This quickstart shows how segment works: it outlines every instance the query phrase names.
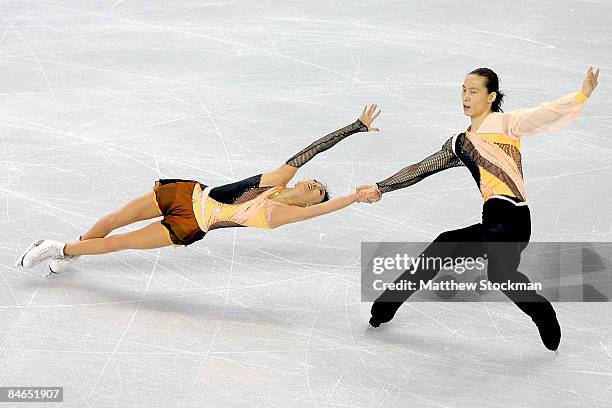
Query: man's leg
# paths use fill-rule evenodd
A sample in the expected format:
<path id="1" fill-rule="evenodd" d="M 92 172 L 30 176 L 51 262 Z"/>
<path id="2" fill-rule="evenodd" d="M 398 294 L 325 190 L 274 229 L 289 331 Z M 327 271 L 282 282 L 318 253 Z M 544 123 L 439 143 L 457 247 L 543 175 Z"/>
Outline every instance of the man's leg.
<path id="1" fill-rule="evenodd" d="M 425 259 L 430 258 L 444 258 L 450 256 L 459 256 L 464 252 L 469 252 L 471 256 L 475 251 L 481 253 L 482 249 L 479 244 L 481 237 L 481 224 L 475 224 L 464 228 L 443 232 L 426 248 L 420 256 Z M 376 299 L 371 309 L 371 317 L 369 322 L 373 327 L 377 327 L 382 323 L 386 323 L 393 319 L 396 312 L 399 308 L 416 290 L 408 290 L 400 291 L 387 289 L 383 294 Z M 420 281 L 426 282 L 431 280 L 438 274 L 439 270 L 435 265 L 423 265 L 422 263 L 416 271 L 410 269 L 402 273 L 394 282 L 397 283 L 404 281 L 414 282 L 418 288 Z M 459 243 L 475 243 L 476 248 L 462 247 Z"/>

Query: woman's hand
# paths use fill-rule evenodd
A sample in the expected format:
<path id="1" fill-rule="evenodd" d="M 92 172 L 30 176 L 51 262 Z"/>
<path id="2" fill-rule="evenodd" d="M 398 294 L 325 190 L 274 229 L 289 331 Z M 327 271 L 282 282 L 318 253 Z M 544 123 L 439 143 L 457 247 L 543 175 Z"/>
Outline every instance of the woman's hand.
<path id="1" fill-rule="evenodd" d="M 382 196 L 382 194 L 378 188 L 374 185 L 361 185 L 356 188 L 357 202 L 364 203 L 372 203 L 376 202 L 380 200 Z"/>
<path id="2" fill-rule="evenodd" d="M 592 67 L 589 67 L 587 74 L 582 86 L 582 93 L 588 97 L 590 97 L 592 92 L 594 91 L 598 84 L 599 68 L 594 73 Z"/>
<path id="3" fill-rule="evenodd" d="M 378 105 L 374 104 L 369 106 L 366 105 L 363 110 L 359 118 L 362 123 L 368 127 L 368 131 L 379 131 L 379 129 L 371 127 L 372 122 L 378 117 L 381 112 L 380 110 L 376 111 Z"/>

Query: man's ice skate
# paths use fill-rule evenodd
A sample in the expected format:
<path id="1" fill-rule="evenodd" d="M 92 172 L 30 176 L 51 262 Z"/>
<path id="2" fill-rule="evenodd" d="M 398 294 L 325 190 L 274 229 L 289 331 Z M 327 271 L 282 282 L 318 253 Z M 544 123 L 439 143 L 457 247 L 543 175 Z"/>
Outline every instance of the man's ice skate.
<path id="1" fill-rule="evenodd" d="M 553 310 L 552 313 L 547 313 L 546 317 L 534 320 L 539 331 L 540 336 L 543 343 L 548 350 L 554 351 L 558 354 L 557 350 L 560 343 L 561 337 L 561 330 L 556 315 L 556 314 Z"/>
<path id="2" fill-rule="evenodd" d="M 371 310 L 371 317 L 368 324 L 374 328 L 378 328 L 381 324 L 386 323 L 392 320 L 396 313 L 399 308 L 402 304 L 402 302 L 390 302 L 383 300 L 381 295 L 373 304 Z"/>

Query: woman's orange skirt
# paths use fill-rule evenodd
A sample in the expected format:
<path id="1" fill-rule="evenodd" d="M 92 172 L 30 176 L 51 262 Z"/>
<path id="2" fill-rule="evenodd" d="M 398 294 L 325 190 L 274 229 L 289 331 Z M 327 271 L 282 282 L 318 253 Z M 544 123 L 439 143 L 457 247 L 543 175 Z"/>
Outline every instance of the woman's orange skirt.
<path id="1" fill-rule="evenodd" d="M 161 223 L 168 231 L 170 241 L 175 245 L 182 245 L 187 246 L 203 238 L 206 233 L 199 228 L 193 209 L 192 195 L 195 187 L 198 185 L 203 189 L 207 187 L 196 181 L 177 179 L 160 179 L 155 184 L 153 191 L 153 197 L 163 218 Z"/>

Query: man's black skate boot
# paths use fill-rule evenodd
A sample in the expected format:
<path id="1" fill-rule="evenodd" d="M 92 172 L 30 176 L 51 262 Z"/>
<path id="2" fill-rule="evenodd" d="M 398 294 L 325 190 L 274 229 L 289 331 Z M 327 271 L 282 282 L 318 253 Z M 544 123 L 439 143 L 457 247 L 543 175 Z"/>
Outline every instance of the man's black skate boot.
<path id="1" fill-rule="evenodd" d="M 383 302 L 376 300 L 372 306 L 371 311 L 371 317 L 368 323 L 373 327 L 379 327 L 381 323 L 386 323 L 392 320 L 395 314 L 399 308 L 402 304 L 402 302 Z"/>
<path id="2" fill-rule="evenodd" d="M 552 351 L 556 351 L 560 343 L 561 337 L 561 329 L 554 310 L 548 302 L 543 311 L 540 312 L 541 316 L 531 318 L 538 328 L 541 339 L 546 348 Z"/>

